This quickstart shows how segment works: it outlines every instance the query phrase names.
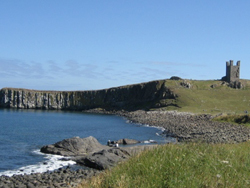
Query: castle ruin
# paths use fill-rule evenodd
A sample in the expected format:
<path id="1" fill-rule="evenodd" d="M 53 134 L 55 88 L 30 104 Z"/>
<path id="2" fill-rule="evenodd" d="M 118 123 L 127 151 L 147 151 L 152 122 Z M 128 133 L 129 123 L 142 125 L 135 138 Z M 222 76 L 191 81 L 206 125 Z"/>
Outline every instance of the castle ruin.
<path id="1" fill-rule="evenodd" d="M 239 81 L 240 77 L 240 60 L 239 62 L 238 60 L 236 65 L 234 65 L 233 60 L 231 60 L 228 62 L 227 60 L 226 65 L 226 72 L 225 81 L 229 82 L 227 83 L 235 82 Z"/>

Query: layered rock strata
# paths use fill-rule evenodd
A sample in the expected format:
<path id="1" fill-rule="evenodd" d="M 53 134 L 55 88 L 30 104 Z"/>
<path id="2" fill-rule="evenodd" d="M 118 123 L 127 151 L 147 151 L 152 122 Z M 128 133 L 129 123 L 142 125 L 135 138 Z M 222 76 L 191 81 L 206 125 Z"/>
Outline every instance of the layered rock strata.
<path id="1" fill-rule="evenodd" d="M 161 100 L 175 98 L 175 95 L 165 85 L 164 79 L 159 81 L 153 81 L 151 82 L 138 84 L 125 86 L 107 89 L 91 91 L 43 91 L 22 89 L 8 88 L 4 88 L 0 90 L 0 107 L 9 108 L 34 109 L 46 109 L 69 110 L 86 110 L 96 108 L 102 108 L 108 110 L 117 110 L 122 109 L 131 110 L 142 108 L 149 108 L 154 107 L 157 103 L 157 107 L 161 106 Z"/>

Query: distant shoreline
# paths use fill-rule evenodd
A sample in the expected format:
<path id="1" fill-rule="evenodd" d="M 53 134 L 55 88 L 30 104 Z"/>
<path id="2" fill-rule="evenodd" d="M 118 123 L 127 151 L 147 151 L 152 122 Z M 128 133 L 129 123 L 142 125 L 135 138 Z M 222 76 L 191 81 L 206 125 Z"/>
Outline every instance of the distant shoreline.
<path id="1" fill-rule="evenodd" d="M 221 122 L 213 121 L 213 116 L 209 114 L 196 114 L 187 112 L 167 111 L 156 110 L 154 111 L 149 111 L 139 110 L 130 112 L 124 111 L 108 111 L 97 109 L 94 109 L 83 112 L 108 114 L 112 114 L 124 117 L 134 123 L 138 123 L 151 126 L 160 127 L 165 129 L 164 134 L 167 136 L 175 137 L 178 142 L 194 142 L 217 143 L 238 143 L 248 141 L 250 138 L 250 128 L 243 125 L 237 125 L 230 123 L 225 123 Z"/>
<path id="2" fill-rule="evenodd" d="M 150 126 L 161 127 L 165 129 L 164 134 L 167 136 L 175 137 L 178 142 L 194 142 L 217 143 L 238 143 L 248 141 L 250 138 L 250 128 L 243 125 L 237 125 L 229 123 L 218 122 L 212 120 L 213 116 L 208 114 L 202 114 L 200 115 L 189 113 L 173 111 L 146 111 L 138 110 L 140 111 L 129 112 L 119 111 L 114 113 L 114 114 L 122 116 L 135 123 L 146 124 Z"/>

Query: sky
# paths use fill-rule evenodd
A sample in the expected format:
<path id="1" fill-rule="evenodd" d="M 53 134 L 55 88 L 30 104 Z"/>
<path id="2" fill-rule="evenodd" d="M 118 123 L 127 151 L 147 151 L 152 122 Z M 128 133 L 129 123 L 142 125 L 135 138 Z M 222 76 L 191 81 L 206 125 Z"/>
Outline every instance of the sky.
<path id="1" fill-rule="evenodd" d="M 0 88 L 9 87 L 42 90 L 95 90 L 162 79 L 167 79 L 174 75 L 185 79 L 202 80 L 210 80 L 219 79 L 225 75 L 227 60 L 241 61 L 241 69 L 240 78 L 245 79 L 250 79 L 248 72 L 250 68 L 250 0 L 135 0 L 35 0 L 0 0 Z"/>

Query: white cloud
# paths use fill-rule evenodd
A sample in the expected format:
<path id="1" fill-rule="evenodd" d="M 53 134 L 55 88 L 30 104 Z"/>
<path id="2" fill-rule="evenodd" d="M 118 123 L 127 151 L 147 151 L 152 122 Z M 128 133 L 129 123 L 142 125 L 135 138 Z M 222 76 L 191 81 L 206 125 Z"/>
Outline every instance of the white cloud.
<path id="1" fill-rule="evenodd" d="M 23 77 L 43 76 L 45 72 L 42 65 L 39 63 L 34 62 L 28 63 L 24 62 L 20 60 L 14 59 L 0 59 L 0 73 L 6 76 Z"/>
<path id="2" fill-rule="evenodd" d="M 62 70 L 62 68 L 55 63 L 55 62 L 51 60 L 47 62 L 49 66 L 48 72 L 49 71 L 51 73 L 56 74 L 61 72 Z"/>
<path id="3" fill-rule="evenodd" d="M 71 90 L 99 89 L 137 83 L 160 79 L 170 78 L 171 76 L 175 76 L 186 77 L 184 76 L 193 77 L 186 74 L 185 70 L 187 66 L 201 66 L 195 63 L 191 65 L 178 63 L 151 61 L 141 63 L 139 62 L 134 62 L 114 61 L 96 63 L 81 63 L 75 60 L 70 60 L 60 63 L 51 60 L 44 63 L 32 61 L 33 62 L 27 62 L 15 59 L 0 59 L 0 73 L 5 86 L 3 87 L 19 87 L 37 89 Z"/>

